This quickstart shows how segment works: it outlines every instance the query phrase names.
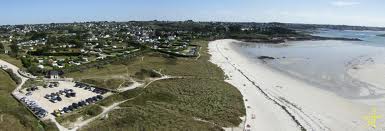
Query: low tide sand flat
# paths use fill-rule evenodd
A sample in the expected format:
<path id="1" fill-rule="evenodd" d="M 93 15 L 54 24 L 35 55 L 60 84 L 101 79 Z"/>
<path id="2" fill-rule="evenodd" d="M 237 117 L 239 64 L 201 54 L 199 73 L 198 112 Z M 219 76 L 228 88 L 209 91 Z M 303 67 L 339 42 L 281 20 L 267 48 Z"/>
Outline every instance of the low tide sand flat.
<path id="1" fill-rule="evenodd" d="M 210 42 L 209 46 L 209 50 L 212 56 L 210 61 L 221 67 L 229 78 L 226 81 L 235 86 L 240 90 L 244 97 L 247 110 L 247 115 L 245 120 L 245 124 L 250 126 L 245 129 L 258 130 L 267 130 L 271 131 L 284 130 L 302 130 L 300 129 L 313 130 L 348 131 L 379 130 L 385 128 L 380 125 L 375 129 L 368 129 L 367 122 L 362 118 L 370 112 L 371 107 L 365 104 L 341 97 L 331 92 L 317 88 L 309 84 L 292 77 L 286 75 L 278 71 L 273 70 L 260 63 L 254 62 L 245 56 L 233 49 L 232 44 L 239 42 L 236 40 L 226 40 L 219 40 Z M 384 122 L 381 120 L 377 120 L 378 123 Z"/>

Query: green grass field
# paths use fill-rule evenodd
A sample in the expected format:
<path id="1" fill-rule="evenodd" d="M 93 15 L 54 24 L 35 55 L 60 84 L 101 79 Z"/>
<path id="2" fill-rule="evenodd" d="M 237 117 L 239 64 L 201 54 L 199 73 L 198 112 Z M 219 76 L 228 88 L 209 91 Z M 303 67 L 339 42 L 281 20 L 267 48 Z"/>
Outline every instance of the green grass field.
<path id="1" fill-rule="evenodd" d="M 15 82 L 13 82 L 6 72 L 0 70 L 0 103 L 0 130 L 9 131 L 9 130 L 16 131 L 30 131 L 45 130 L 49 131 L 53 130 L 57 130 L 56 127 L 52 127 L 52 124 L 48 123 L 39 122 L 38 119 L 35 118 L 32 113 L 27 110 L 24 106 L 11 96 L 11 92 L 13 91 L 16 86 Z"/>

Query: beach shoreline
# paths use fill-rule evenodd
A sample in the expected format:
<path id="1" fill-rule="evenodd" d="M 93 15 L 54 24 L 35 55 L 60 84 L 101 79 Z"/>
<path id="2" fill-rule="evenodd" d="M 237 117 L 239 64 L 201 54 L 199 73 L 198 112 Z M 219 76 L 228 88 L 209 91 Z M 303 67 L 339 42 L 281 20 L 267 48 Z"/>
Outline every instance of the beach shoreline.
<path id="1" fill-rule="evenodd" d="M 343 98 L 333 93 L 317 88 L 313 85 L 299 80 L 284 74 L 278 71 L 273 70 L 260 63 L 254 62 L 233 48 L 232 44 L 240 41 L 227 39 L 213 41 L 209 43 L 209 51 L 212 56 L 210 61 L 219 66 L 225 73 L 228 77 L 227 82 L 237 87 L 244 97 L 246 110 L 245 124 L 239 126 L 244 126 L 245 129 L 256 130 L 269 130 L 267 131 L 283 130 L 347 130 L 351 131 L 368 130 L 366 121 L 361 118 L 370 112 L 370 106 Z"/>

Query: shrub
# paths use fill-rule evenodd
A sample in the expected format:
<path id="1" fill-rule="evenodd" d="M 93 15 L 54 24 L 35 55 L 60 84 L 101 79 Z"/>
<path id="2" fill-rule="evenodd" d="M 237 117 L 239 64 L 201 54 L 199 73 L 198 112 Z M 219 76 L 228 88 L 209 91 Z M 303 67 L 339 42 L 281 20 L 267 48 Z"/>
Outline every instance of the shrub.
<path id="1" fill-rule="evenodd" d="M 159 77 L 161 77 L 161 74 L 158 73 L 153 70 L 145 69 L 141 69 L 139 72 L 135 73 L 135 77 L 139 79 L 144 79 L 148 77 L 154 78 Z"/>
<path id="2" fill-rule="evenodd" d="M 16 84 L 21 84 L 22 81 L 20 77 L 19 77 L 14 73 L 13 72 L 11 69 L 6 69 L 8 70 L 5 70 L 9 75 L 10 76 L 12 80 L 16 82 Z"/>

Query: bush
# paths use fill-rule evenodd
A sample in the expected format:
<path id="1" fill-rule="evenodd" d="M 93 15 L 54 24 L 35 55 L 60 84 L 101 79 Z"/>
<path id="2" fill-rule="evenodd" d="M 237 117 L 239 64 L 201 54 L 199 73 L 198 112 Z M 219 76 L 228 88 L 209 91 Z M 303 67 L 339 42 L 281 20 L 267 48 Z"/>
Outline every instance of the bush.
<path id="1" fill-rule="evenodd" d="M 159 77 L 161 77 L 161 74 L 158 73 L 153 70 L 145 69 L 141 69 L 139 72 L 135 73 L 135 77 L 139 79 L 144 79 L 148 77 L 154 78 Z"/>
<path id="2" fill-rule="evenodd" d="M 16 74 L 15 75 L 11 69 L 6 69 L 8 70 L 5 70 L 9 75 L 10 76 L 12 80 L 16 82 L 16 84 L 21 84 L 22 81 L 20 77 L 19 78 Z"/>

